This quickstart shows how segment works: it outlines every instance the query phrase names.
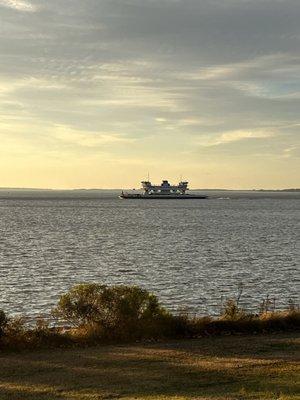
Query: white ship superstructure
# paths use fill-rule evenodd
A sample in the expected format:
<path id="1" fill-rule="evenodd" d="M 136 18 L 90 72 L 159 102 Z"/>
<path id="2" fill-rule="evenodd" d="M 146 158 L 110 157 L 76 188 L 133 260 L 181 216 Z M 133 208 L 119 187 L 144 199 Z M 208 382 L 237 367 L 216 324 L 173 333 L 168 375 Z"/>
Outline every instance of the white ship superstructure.
<path id="1" fill-rule="evenodd" d="M 171 195 L 175 194 L 180 195 L 185 195 L 185 194 L 188 189 L 188 182 L 181 182 L 177 185 L 172 185 L 167 181 L 169 180 L 163 180 L 161 185 L 152 185 L 151 182 L 147 181 L 143 181 L 142 183 L 142 187 L 144 190 L 144 194 L 151 195 L 158 195 L 156 194 L 165 195 Z"/>

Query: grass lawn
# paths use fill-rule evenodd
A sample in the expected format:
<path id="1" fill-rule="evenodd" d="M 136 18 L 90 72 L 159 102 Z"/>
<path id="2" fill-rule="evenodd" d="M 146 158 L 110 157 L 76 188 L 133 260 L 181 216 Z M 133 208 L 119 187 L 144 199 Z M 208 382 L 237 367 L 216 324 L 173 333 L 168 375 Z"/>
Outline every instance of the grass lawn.
<path id="1" fill-rule="evenodd" d="M 110 346 L 67 350 L 55 350 L 0 354 L 0 400 L 47 400 L 138 399 L 246 399 L 294 399 L 300 399 L 300 334 L 278 334 L 277 335 L 255 336 L 218 337 L 184 341 L 173 341 L 165 343 Z"/>

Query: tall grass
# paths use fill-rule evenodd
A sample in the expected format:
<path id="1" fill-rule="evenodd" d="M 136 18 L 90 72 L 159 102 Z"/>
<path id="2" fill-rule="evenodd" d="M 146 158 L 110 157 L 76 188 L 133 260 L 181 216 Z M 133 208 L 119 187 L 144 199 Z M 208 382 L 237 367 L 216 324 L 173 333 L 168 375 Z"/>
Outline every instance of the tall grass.
<path id="1" fill-rule="evenodd" d="M 67 293 L 62 295 L 57 305 L 51 313 L 56 322 L 50 326 L 48 320 L 37 318 L 34 326 L 28 326 L 23 318 L 11 318 L 0 310 L 0 348 L 10 350 L 62 347 L 83 346 L 100 343 L 123 342 L 149 340 L 159 340 L 181 338 L 194 338 L 215 335 L 253 334 L 285 331 L 294 331 L 300 329 L 300 312 L 298 307 L 291 303 L 286 311 L 275 311 L 266 300 L 256 314 L 248 313 L 239 306 L 241 291 L 236 298 L 227 300 L 223 306 L 219 317 L 199 317 L 191 316 L 187 313 L 173 314 L 166 310 L 159 302 L 157 297 L 143 289 L 133 286 L 109 286 L 97 284 L 84 284 L 75 286 Z"/>

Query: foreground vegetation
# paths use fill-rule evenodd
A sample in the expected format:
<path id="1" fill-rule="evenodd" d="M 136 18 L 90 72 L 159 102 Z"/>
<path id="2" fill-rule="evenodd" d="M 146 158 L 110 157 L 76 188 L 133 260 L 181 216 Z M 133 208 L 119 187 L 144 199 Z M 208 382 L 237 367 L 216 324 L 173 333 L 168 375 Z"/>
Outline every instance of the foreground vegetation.
<path id="1" fill-rule="evenodd" d="M 271 400 L 299 400 L 300 362 L 300 336 L 294 333 L 284 334 L 216 337 L 145 344 L 102 346 L 61 350 L 45 350 L 30 352 L 7 353 L 0 355 L 0 400 L 96 400 L 104 399 L 175 400 L 256 400 L 260 399 Z"/>
<path id="2" fill-rule="evenodd" d="M 157 297 L 143 289 L 133 286 L 107 286 L 95 283 L 77 285 L 61 297 L 57 305 L 51 313 L 56 322 L 54 325 L 41 318 L 37 319 L 35 326 L 27 326 L 22 318 L 10 318 L 1 310 L 0 315 L 0 350 L 16 350 L 83 346 L 99 344 L 120 343 L 138 341 L 151 341 L 207 337 L 221 335 L 253 334 L 283 332 L 295 332 L 300 330 L 300 311 L 292 302 L 286 311 L 275 311 L 268 299 L 262 303 L 260 310 L 257 314 L 248 313 L 239 306 L 241 291 L 235 299 L 229 299 L 224 305 L 219 318 L 205 317 L 192 317 L 185 313 L 173 314 L 166 310 L 159 302 Z"/>
<path id="3" fill-rule="evenodd" d="M 194 399 L 225 400 L 264 399 L 297 400 L 297 382 L 300 378 L 299 354 L 300 346 L 300 311 L 292 302 L 286 311 L 276 311 L 274 304 L 268 298 L 263 302 L 257 314 L 249 314 L 239 306 L 241 294 L 225 303 L 218 318 L 190 316 L 186 313 L 172 314 L 161 305 L 156 296 L 140 288 L 132 286 L 108 286 L 97 284 L 80 284 L 62 296 L 52 312 L 52 320 L 37 319 L 34 326 L 26 324 L 22 318 L 11 318 L 0 310 L 0 400 L 84 400 L 108 399 L 173 400 Z"/>

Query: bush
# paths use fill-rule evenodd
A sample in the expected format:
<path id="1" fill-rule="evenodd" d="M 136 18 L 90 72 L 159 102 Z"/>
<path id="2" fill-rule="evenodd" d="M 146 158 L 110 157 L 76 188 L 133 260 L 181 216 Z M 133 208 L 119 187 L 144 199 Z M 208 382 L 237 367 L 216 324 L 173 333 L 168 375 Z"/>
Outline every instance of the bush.
<path id="1" fill-rule="evenodd" d="M 83 346 L 100 343 L 129 341 L 134 340 L 189 338 L 194 338 L 211 335 L 220 335 L 251 334 L 284 331 L 296 331 L 300 329 L 300 311 L 296 306 L 286 311 L 266 311 L 260 314 L 248 314 L 239 307 L 239 298 L 226 301 L 221 317 L 200 317 L 192 316 L 183 311 L 176 315 L 169 312 L 159 304 L 157 297 L 145 290 L 134 286 L 107 286 L 95 283 L 76 285 L 69 292 L 61 296 L 57 306 L 52 313 L 61 322 L 55 326 L 49 325 L 48 321 L 38 316 L 35 326 L 29 325 L 23 317 L 9 318 L 0 309 L 0 349 L 13 350 Z M 74 327 L 67 326 L 66 321 Z"/>
<path id="2" fill-rule="evenodd" d="M 52 347 L 56 347 L 67 346 L 72 344 L 72 339 L 60 329 L 56 327 L 51 328 L 49 325 L 49 322 L 42 317 L 38 317 L 36 320 L 36 326 L 32 329 L 28 331 L 33 347 L 45 347 L 43 346 Z"/>
<path id="3" fill-rule="evenodd" d="M 62 295 L 56 308 L 52 310 L 52 315 L 61 320 L 71 323 L 74 327 L 87 329 L 91 332 L 97 332 L 97 336 L 106 337 L 111 339 L 122 338 L 138 338 L 151 335 L 155 333 L 162 320 L 167 314 L 166 310 L 160 306 L 157 297 L 145 290 L 135 286 L 108 286 L 95 283 L 90 284 L 82 284 L 74 286 L 68 293 Z"/>
<path id="4" fill-rule="evenodd" d="M 7 318 L 7 323 L 3 331 L 3 336 L 1 342 L 1 349 L 12 350 L 26 350 L 31 349 L 46 348 L 69 347 L 75 343 L 70 336 L 59 328 L 50 328 L 45 320 L 38 318 L 36 321 L 36 327 L 29 327 L 25 319 L 22 317 Z"/>
<path id="5" fill-rule="evenodd" d="M 4 311 L 2 310 L 0 310 L 0 338 L 1 338 L 3 334 L 8 321 L 7 317 Z"/>
<path id="6" fill-rule="evenodd" d="M 29 338 L 28 331 L 25 324 L 25 319 L 22 317 L 15 317 L 13 318 L 8 318 L 4 331 L 3 339 L 3 343 L 5 347 L 17 349 L 23 348 L 27 348 L 29 343 Z"/>
<path id="7" fill-rule="evenodd" d="M 228 299 L 225 304 L 222 310 L 221 317 L 221 319 L 233 321 L 244 319 L 245 319 L 250 316 L 243 310 L 243 309 L 239 307 L 237 300 L 233 299 Z"/>

